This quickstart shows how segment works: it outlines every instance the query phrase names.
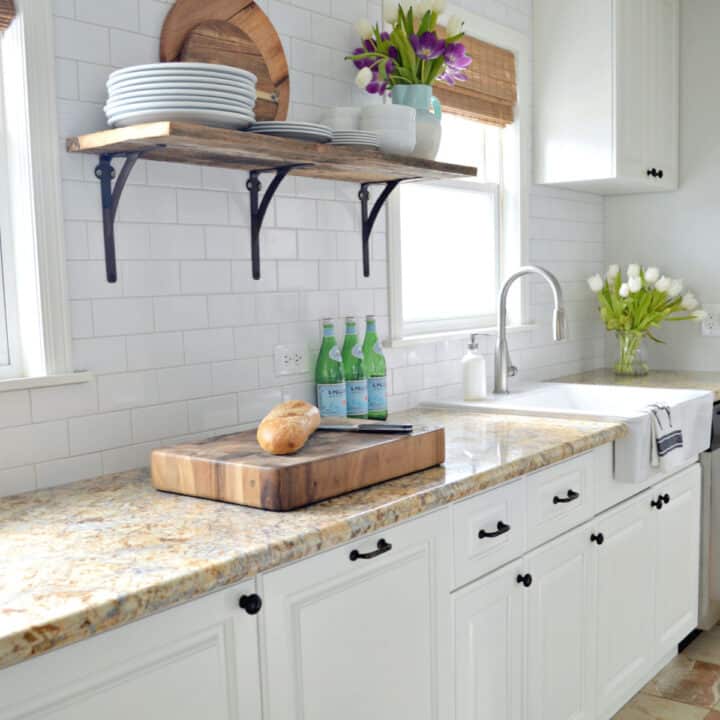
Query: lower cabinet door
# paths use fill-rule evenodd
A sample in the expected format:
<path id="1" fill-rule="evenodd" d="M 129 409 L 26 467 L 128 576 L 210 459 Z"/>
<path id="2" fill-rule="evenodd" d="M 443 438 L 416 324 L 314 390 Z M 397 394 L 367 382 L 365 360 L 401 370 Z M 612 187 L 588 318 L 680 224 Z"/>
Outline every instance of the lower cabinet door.
<path id="1" fill-rule="evenodd" d="M 448 508 L 264 575 L 260 579 L 263 602 L 261 636 L 264 649 L 264 720 L 384 720 L 445 720 L 449 717 L 450 645 L 450 528 Z"/>
<path id="2" fill-rule="evenodd" d="M 694 465 L 653 489 L 652 496 L 655 503 L 653 512 L 657 527 L 655 548 L 656 556 L 656 598 L 655 617 L 657 649 L 655 654 L 660 657 L 674 650 L 678 643 L 697 626 L 699 595 L 700 502 L 701 494 L 701 471 L 699 465 Z"/>
<path id="3" fill-rule="evenodd" d="M 523 572 L 523 564 L 519 561 L 502 568 L 488 576 L 453 594 L 453 629 L 455 649 L 454 675 L 455 685 L 455 716 L 457 720 L 519 720 L 523 717 L 524 683 L 524 600 L 530 589 L 519 583 L 518 578 Z M 414 716 L 407 714 L 401 717 L 409 718 Z"/>
<path id="4" fill-rule="evenodd" d="M 239 607 L 240 598 L 256 592 L 253 581 L 205 597 L 0 671 L 0 720 L 196 720 L 201 717 L 216 720 L 261 720 L 261 708 L 257 620 Z"/>
<path id="5" fill-rule="evenodd" d="M 589 523 L 545 546 L 526 557 L 524 564 L 525 572 L 530 573 L 533 582 L 527 594 L 527 704 L 526 719 L 531 720 L 594 720 L 594 675 L 595 611 L 594 584 L 595 558 L 598 547 L 591 539 L 592 531 Z"/>
<path id="6" fill-rule="evenodd" d="M 651 510 L 651 491 L 647 491 L 616 509 L 601 515 L 593 521 L 593 532 L 603 534 L 604 543 L 597 548 L 596 596 L 597 622 L 596 715 L 601 718 L 609 717 L 628 701 L 654 661 L 655 647 L 654 611 L 655 607 L 655 516 Z"/>

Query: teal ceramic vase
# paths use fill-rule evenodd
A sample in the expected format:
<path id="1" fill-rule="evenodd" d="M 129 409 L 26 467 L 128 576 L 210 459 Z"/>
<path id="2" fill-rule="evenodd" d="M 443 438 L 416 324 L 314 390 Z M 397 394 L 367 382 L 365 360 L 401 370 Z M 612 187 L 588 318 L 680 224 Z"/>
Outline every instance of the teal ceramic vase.
<path id="1" fill-rule="evenodd" d="M 392 100 L 394 104 L 404 105 L 415 108 L 417 115 L 417 128 L 416 145 L 412 155 L 423 159 L 434 160 L 438 153 L 442 135 L 442 127 L 441 123 L 442 113 L 440 102 L 433 96 L 431 85 L 395 85 L 392 90 Z"/>

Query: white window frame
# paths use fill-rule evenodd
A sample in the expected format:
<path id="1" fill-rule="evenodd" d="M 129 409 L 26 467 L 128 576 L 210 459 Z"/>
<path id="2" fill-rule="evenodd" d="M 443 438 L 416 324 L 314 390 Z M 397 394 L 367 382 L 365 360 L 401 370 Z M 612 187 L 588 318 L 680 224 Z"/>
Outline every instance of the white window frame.
<path id="1" fill-rule="evenodd" d="M 503 130 L 502 137 L 503 175 L 497 204 L 500 235 L 500 250 L 497 271 L 499 281 L 524 264 L 528 256 L 529 193 L 531 158 L 530 153 L 531 73 L 529 36 L 471 13 L 460 7 L 451 5 L 446 13 L 458 15 L 464 19 L 466 34 L 508 50 L 515 55 L 518 92 L 514 123 Z M 400 221 L 400 193 L 394 193 L 388 204 L 388 273 L 390 312 L 390 345 L 399 346 L 449 337 L 465 336 L 470 332 L 492 334 L 496 332 L 496 319 L 483 318 L 479 326 L 468 328 L 467 321 L 428 323 L 426 328 L 412 326 L 404 327 L 402 308 L 402 283 Z M 527 328 L 526 320 L 529 316 L 529 294 L 519 287 L 511 294 L 508 307 L 510 329 Z M 464 188 L 484 185 L 460 180 Z"/>
<path id="2" fill-rule="evenodd" d="M 13 265 L 5 270 L 15 283 L 22 366 L 14 379 L 0 380 L 0 392 L 21 387 L 43 386 L 88 381 L 89 373 L 72 373 L 70 318 L 70 307 L 67 299 L 64 242 L 64 225 L 60 173 L 60 143 L 56 105 L 54 15 L 53 0 L 15 0 L 16 16 L 9 28 L 0 36 L 1 69 L 5 78 L 13 78 L 2 87 L 6 109 L 5 124 L 7 143 L 0 150 L 7 159 L 9 231 L 14 252 Z"/>

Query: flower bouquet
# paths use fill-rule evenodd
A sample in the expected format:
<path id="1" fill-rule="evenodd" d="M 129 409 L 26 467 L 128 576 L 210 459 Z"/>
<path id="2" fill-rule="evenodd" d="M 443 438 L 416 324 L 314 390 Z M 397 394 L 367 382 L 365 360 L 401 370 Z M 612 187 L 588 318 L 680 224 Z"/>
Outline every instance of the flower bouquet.
<path id="1" fill-rule="evenodd" d="M 644 268 L 636 264 L 630 264 L 627 269 L 627 281 L 623 279 L 618 265 L 611 265 L 604 279 L 599 273 L 591 277 L 587 281 L 592 292 L 596 293 L 600 304 L 600 313 L 607 329 L 616 333 L 619 345 L 618 359 L 614 368 L 617 375 L 646 375 L 649 367 L 639 355 L 642 342 L 646 337 L 655 342 L 664 342 L 653 334 L 653 330 L 667 321 L 703 320 L 706 316 L 692 292 L 683 293 L 683 282 L 660 274 L 657 267 Z"/>
<path id="2" fill-rule="evenodd" d="M 356 26 L 363 44 L 345 59 L 352 61 L 358 70 L 356 84 L 369 93 L 383 96 L 394 87 L 400 85 L 421 85 L 432 86 L 437 80 L 451 85 L 468 79 L 465 71 L 472 62 L 460 40 L 464 37 L 462 19 L 452 16 L 447 23 L 447 37 L 443 39 L 438 30 L 438 18 L 446 9 L 446 0 L 427 0 L 423 2 L 385 2 L 383 17 L 387 29 L 381 29 L 378 23 L 374 27 L 367 19 L 358 21 Z"/>

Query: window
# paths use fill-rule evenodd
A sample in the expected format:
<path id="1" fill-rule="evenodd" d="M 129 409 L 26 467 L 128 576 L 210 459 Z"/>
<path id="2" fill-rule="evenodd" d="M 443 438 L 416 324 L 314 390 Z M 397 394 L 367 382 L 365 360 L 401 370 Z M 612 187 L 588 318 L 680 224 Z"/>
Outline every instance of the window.
<path id="1" fill-rule="evenodd" d="M 391 343 L 413 342 L 424 337 L 493 329 L 496 324 L 497 300 L 501 279 L 523 262 L 525 254 L 529 175 L 529 138 L 527 118 L 529 111 L 529 48 L 527 36 L 463 12 L 466 20 L 466 32 L 491 51 L 493 46 L 511 60 L 517 72 L 516 103 L 513 122 L 502 127 L 485 123 L 473 109 L 482 107 L 482 100 L 468 100 L 470 115 L 443 113 L 443 137 L 438 160 L 479 167 L 478 178 L 428 183 L 406 183 L 397 189 L 389 202 L 388 229 Z M 511 326 L 523 323 L 526 300 L 517 286 L 509 297 L 509 319 Z M 492 63 L 479 63 L 475 86 L 480 99 L 483 81 L 492 84 Z"/>
<path id="2" fill-rule="evenodd" d="M 9 186 L 7 160 L 7 155 L 3 151 L 0 155 L 0 380 L 21 375 L 22 363 L 20 352 L 16 296 L 13 271 L 14 263 L 9 207 Z M 4 119 L 4 109 L 2 99 L 2 62 L 0 57 L 0 147 L 6 147 L 6 135 Z"/>
<path id="3" fill-rule="evenodd" d="M 502 260 L 500 203 L 501 199 L 502 155 L 501 129 L 459 116 L 444 114 L 443 119 L 443 139 L 437 160 L 476 166 L 480 170 L 476 179 L 405 185 L 399 189 L 394 209 L 396 218 L 389 233 L 398 235 L 391 261 L 397 264 L 400 272 L 393 274 L 395 300 L 393 308 L 401 317 L 393 317 L 394 336 L 404 338 L 420 335 L 489 327 L 495 325 L 496 305 Z"/>

